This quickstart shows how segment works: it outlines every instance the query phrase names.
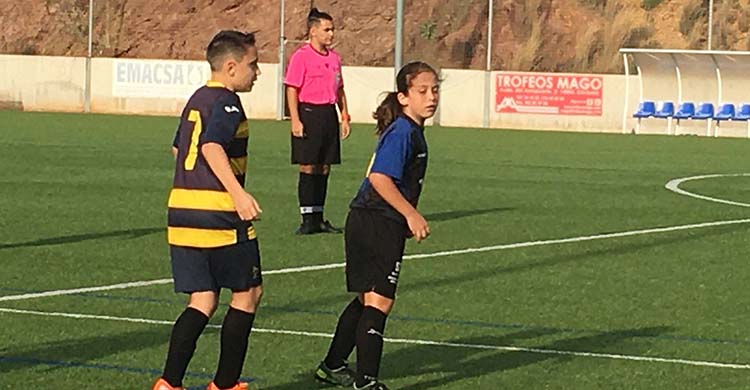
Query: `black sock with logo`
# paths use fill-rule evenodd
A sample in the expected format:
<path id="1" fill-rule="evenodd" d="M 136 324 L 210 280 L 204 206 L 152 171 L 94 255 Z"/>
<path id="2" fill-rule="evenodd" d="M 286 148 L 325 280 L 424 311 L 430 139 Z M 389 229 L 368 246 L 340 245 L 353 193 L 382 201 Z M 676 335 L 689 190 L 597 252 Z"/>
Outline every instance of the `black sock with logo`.
<path id="1" fill-rule="evenodd" d="M 386 314 L 371 306 L 365 306 L 358 324 L 356 334 L 357 358 L 357 387 L 364 386 L 374 378 L 378 377 L 383 347 L 384 330 L 387 318 Z"/>

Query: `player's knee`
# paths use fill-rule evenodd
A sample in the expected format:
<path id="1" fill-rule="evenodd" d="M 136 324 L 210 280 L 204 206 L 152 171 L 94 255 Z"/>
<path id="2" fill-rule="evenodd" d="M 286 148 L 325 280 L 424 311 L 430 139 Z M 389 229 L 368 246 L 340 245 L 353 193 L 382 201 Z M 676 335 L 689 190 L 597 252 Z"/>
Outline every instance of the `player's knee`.
<path id="1" fill-rule="evenodd" d="M 218 305 L 218 297 L 216 293 L 209 291 L 202 291 L 200 292 L 196 292 L 191 294 L 190 299 L 189 306 L 201 312 L 210 318 L 213 315 Z"/>
<path id="2" fill-rule="evenodd" d="M 235 291 L 232 296 L 231 306 L 243 311 L 250 312 L 255 312 L 260 302 L 263 292 L 262 286 L 257 286 L 249 289 L 245 291 Z"/>
<path id="3" fill-rule="evenodd" d="M 256 305 L 259 303 L 263 295 L 263 290 L 262 286 L 258 286 L 251 289 L 251 291 L 252 299 Z"/>
<path id="4" fill-rule="evenodd" d="M 370 306 L 375 308 L 387 315 L 390 313 L 396 300 L 381 295 L 372 291 L 364 294 L 364 302 L 365 306 Z"/>

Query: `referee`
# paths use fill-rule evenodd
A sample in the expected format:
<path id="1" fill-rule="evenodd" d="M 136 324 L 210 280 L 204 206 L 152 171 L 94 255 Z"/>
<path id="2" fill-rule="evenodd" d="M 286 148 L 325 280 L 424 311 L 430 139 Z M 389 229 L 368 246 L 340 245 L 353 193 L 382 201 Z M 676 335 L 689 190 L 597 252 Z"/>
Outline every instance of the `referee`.
<path id="1" fill-rule="evenodd" d="M 332 16 L 313 7 L 308 16 L 307 21 L 310 41 L 293 53 L 284 79 L 291 118 L 291 163 L 299 165 L 298 197 L 302 222 L 295 233 L 304 235 L 324 232 L 331 233 L 342 233 L 341 229 L 335 227 L 323 217 L 331 164 L 340 164 L 340 139 L 346 139 L 350 133 L 350 121 L 341 70 L 341 57 L 331 47 L 335 30 Z M 336 104 L 341 112 L 341 127 L 339 136 L 339 120 L 336 110 Z"/>

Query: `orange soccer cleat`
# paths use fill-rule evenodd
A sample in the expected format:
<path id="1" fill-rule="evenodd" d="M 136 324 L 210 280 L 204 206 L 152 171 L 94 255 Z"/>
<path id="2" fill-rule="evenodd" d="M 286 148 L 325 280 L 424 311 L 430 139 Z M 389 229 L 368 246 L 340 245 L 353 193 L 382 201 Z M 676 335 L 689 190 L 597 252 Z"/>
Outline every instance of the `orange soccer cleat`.
<path id="1" fill-rule="evenodd" d="M 252 390 L 257 388 L 255 386 L 251 386 L 249 383 L 245 382 L 239 382 L 234 386 L 230 388 L 222 389 L 217 386 L 212 382 L 208 385 L 207 390 Z"/>
<path id="2" fill-rule="evenodd" d="M 175 387 L 170 385 L 167 381 L 162 378 L 159 378 L 156 382 L 153 387 L 153 390 L 184 390 L 184 388 L 182 387 Z"/>

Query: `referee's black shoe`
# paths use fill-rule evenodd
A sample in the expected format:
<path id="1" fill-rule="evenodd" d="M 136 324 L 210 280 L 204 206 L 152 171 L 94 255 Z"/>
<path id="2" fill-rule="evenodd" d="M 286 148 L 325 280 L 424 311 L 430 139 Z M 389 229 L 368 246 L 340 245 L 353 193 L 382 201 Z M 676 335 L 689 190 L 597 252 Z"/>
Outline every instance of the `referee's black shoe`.
<path id="1" fill-rule="evenodd" d="M 314 225 L 315 224 L 308 223 L 304 223 L 304 222 L 299 225 L 295 232 L 296 235 L 309 235 L 318 233 L 322 232 L 319 227 Z"/>
<path id="2" fill-rule="evenodd" d="M 323 220 L 319 225 L 319 232 L 328 233 L 333 233 L 338 234 L 343 233 L 343 229 L 335 227 L 327 220 Z"/>

